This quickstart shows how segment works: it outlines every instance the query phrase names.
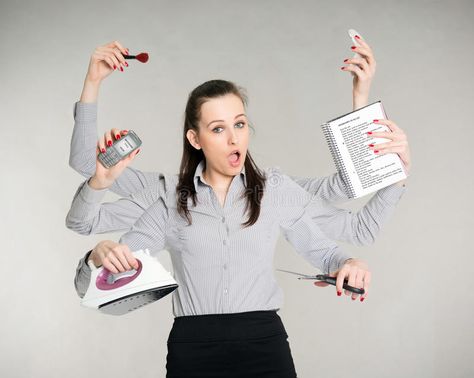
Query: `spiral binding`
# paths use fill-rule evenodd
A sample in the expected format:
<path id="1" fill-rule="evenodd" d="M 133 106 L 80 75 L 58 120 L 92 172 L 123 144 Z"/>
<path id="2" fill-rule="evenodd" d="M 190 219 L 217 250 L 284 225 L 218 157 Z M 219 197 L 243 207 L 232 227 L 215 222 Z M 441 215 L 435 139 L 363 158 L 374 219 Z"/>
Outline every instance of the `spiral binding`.
<path id="1" fill-rule="evenodd" d="M 341 175 L 346 185 L 346 192 L 349 198 L 355 198 L 355 191 L 353 187 L 349 176 L 338 147 L 332 132 L 330 128 L 330 124 L 327 123 L 322 125 L 323 133 L 330 150 L 330 152 L 334 160 L 336 167 L 338 171 Z"/>

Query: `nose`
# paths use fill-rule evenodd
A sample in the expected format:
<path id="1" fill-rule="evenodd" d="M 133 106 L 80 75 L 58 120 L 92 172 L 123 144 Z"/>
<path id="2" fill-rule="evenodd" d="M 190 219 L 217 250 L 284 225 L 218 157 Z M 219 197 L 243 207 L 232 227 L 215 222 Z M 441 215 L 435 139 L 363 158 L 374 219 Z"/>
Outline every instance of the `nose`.
<path id="1" fill-rule="evenodd" d="M 230 137 L 229 139 L 231 144 L 237 144 L 238 142 L 238 140 L 237 135 L 235 130 L 231 130 L 233 131 L 230 131 Z"/>

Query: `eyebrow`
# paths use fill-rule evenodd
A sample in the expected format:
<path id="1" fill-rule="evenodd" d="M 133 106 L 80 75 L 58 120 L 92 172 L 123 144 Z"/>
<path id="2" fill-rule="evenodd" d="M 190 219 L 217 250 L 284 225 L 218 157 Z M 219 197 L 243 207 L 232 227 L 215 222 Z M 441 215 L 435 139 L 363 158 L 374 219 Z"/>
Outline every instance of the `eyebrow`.
<path id="1" fill-rule="evenodd" d="M 215 121 L 211 121 L 207 126 L 208 128 L 212 123 L 217 122 L 224 122 L 224 120 L 213 120 Z M 242 113 L 243 114 L 240 114 L 234 117 L 236 118 L 233 119 L 236 119 L 241 116 L 243 116 L 247 117 L 246 115 Z"/>

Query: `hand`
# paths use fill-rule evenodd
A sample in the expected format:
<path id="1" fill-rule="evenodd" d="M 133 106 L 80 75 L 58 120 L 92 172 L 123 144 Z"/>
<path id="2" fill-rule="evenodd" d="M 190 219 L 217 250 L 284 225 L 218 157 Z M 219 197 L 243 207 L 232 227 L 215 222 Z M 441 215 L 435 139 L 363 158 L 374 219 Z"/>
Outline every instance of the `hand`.
<path id="1" fill-rule="evenodd" d="M 125 158 L 121 160 L 115 165 L 109 168 L 104 167 L 97 157 L 96 159 L 96 169 L 95 174 L 90 178 L 89 185 L 95 189 L 103 189 L 109 187 L 120 175 L 123 171 L 133 160 L 140 151 L 138 148 Z M 118 131 L 118 129 L 113 128 L 112 130 L 105 133 L 104 134 L 103 138 L 99 139 L 96 150 L 96 154 L 98 157 L 99 151 L 104 152 L 106 151 L 105 144 L 112 145 L 112 139 L 117 140 L 121 138 L 120 134 L 126 136 L 127 130 Z"/>
<path id="2" fill-rule="evenodd" d="M 98 267 L 102 265 L 111 272 L 116 274 L 122 272 L 134 269 L 138 269 L 138 262 L 131 252 L 128 246 L 124 244 L 120 244 L 110 240 L 105 240 L 98 243 L 92 251 L 90 255 L 94 265 Z"/>
<path id="3" fill-rule="evenodd" d="M 337 295 L 340 296 L 344 290 L 345 295 L 351 295 L 354 301 L 360 294 L 360 302 L 364 301 L 367 296 L 371 277 L 371 273 L 369 272 L 367 264 L 362 260 L 350 258 L 351 259 L 346 260 L 343 266 L 338 270 L 329 274 L 332 277 L 337 277 L 336 284 Z M 343 288 L 343 284 L 346 277 L 348 277 L 348 285 L 355 287 L 364 289 L 364 294 L 353 293 Z M 328 283 L 320 281 L 313 283 L 317 286 L 323 287 L 328 285 Z"/>
<path id="4" fill-rule="evenodd" d="M 360 47 L 355 47 L 355 49 L 351 49 L 352 52 L 355 52 L 361 55 L 361 57 L 353 58 L 349 58 L 343 61 L 348 65 L 340 68 L 345 71 L 350 71 L 353 77 L 353 87 L 354 109 L 356 109 L 366 105 L 370 91 L 371 83 L 376 71 L 376 63 L 372 49 L 361 37 L 357 38 Z"/>
<path id="5" fill-rule="evenodd" d="M 117 40 L 102 46 L 98 46 L 94 51 L 90 59 L 88 70 L 86 77 L 86 81 L 95 82 L 100 82 L 108 76 L 109 76 L 111 72 L 118 68 L 123 72 L 123 67 L 128 67 L 128 64 L 122 54 L 128 55 L 128 49 L 124 48 Z"/>
<path id="6" fill-rule="evenodd" d="M 369 148 L 374 151 L 374 154 L 381 155 L 394 152 L 398 154 L 404 165 L 408 174 L 411 167 L 411 161 L 409 147 L 407 137 L 404 131 L 392 121 L 387 119 L 380 119 L 378 120 L 374 120 L 374 124 L 382 124 L 387 125 L 390 131 L 386 132 L 373 132 L 368 137 L 378 137 L 391 139 L 391 142 L 379 143 L 374 144 L 372 148 L 369 144 Z"/>

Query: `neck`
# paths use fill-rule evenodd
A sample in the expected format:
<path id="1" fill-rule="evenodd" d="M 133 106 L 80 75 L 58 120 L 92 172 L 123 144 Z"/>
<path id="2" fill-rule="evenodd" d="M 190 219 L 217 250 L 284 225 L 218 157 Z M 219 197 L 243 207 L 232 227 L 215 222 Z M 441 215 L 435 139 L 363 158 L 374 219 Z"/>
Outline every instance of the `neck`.
<path id="1" fill-rule="evenodd" d="M 212 169 L 211 167 L 207 166 L 202 175 L 205 181 L 216 191 L 221 191 L 225 193 L 227 192 L 233 178 L 233 176 L 222 175 L 222 174 Z"/>

